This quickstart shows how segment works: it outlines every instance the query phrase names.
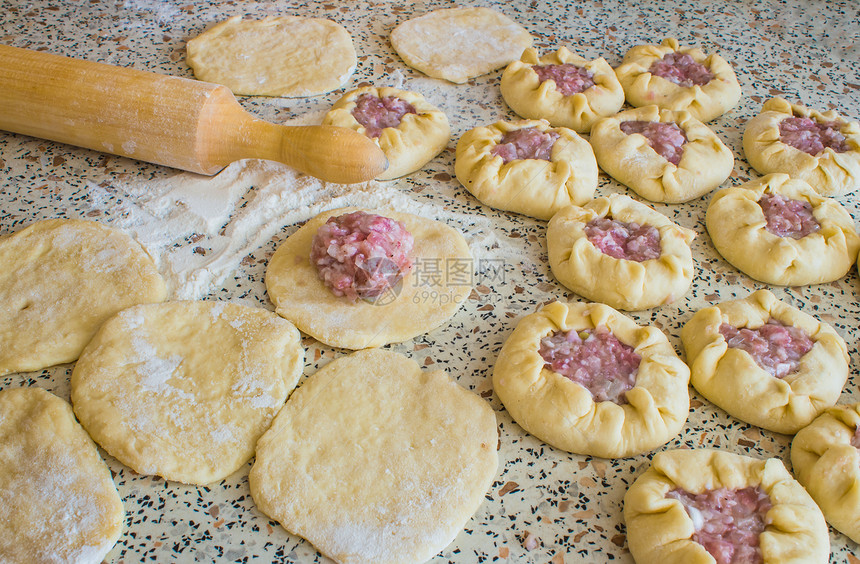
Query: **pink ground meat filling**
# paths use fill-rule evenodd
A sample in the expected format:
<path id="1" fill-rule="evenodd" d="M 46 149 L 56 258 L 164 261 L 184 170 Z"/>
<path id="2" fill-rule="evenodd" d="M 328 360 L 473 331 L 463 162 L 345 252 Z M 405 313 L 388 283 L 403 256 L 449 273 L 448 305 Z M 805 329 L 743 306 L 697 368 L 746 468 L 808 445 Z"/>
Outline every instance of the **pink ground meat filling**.
<path id="1" fill-rule="evenodd" d="M 855 430 L 851 440 L 851 445 L 860 450 L 860 426 L 858 426 Z"/>
<path id="2" fill-rule="evenodd" d="M 318 276 L 334 295 L 355 300 L 359 298 L 365 299 L 377 297 L 396 285 L 410 269 L 412 265 L 411 253 L 414 241 L 412 236 L 400 222 L 383 216 L 358 211 L 330 218 L 317 232 L 312 241 L 310 257 L 311 263 L 316 267 Z"/>
<path id="3" fill-rule="evenodd" d="M 748 487 L 743 489 L 733 490 L 722 488 L 707 491 L 701 494 L 692 494 L 681 489 L 670 490 L 665 496 L 681 502 L 694 524 L 695 531 L 691 539 L 702 545 L 714 558 L 718 564 L 758 564 L 762 562 L 762 556 L 759 544 L 759 536 L 766 528 L 766 515 L 772 506 L 770 499 L 759 487 Z"/>
<path id="4" fill-rule="evenodd" d="M 558 331 L 542 339 L 539 352 L 545 363 L 545 367 L 585 387 L 591 394 L 595 402 L 611 401 L 617 404 L 627 404 L 626 392 L 635 386 L 636 378 L 641 358 L 631 347 L 622 343 L 604 326 L 599 326 L 593 330 L 573 331 Z"/>
<path id="5" fill-rule="evenodd" d="M 767 230 L 777 236 L 799 239 L 820 230 L 820 225 L 813 215 L 811 203 L 805 201 L 790 199 L 778 194 L 763 194 L 759 202 L 767 222 Z"/>
<path id="6" fill-rule="evenodd" d="M 562 64 L 538 65 L 531 67 L 537 74 L 541 83 L 549 80 L 553 80 L 558 91 L 565 96 L 570 96 L 581 92 L 595 85 L 593 78 L 593 74 L 584 68 L 568 63 Z"/>
<path id="7" fill-rule="evenodd" d="M 726 341 L 729 347 L 743 350 L 749 354 L 759 366 L 773 376 L 778 378 L 782 378 L 796 371 L 802 357 L 813 348 L 814 343 L 810 337 L 800 328 L 785 325 L 774 319 L 770 319 L 767 323 L 756 329 L 738 328 L 726 323 L 721 324 L 719 331 Z"/>
<path id="8" fill-rule="evenodd" d="M 401 123 L 404 114 L 416 114 L 414 107 L 409 103 L 397 97 L 389 96 L 381 98 L 365 92 L 356 101 L 356 106 L 352 111 L 353 116 L 366 130 L 366 135 L 370 137 L 380 137 L 383 128 L 396 127 Z"/>
<path id="9" fill-rule="evenodd" d="M 849 151 L 845 138 L 839 130 L 844 125 L 841 121 L 823 122 L 823 123 L 807 117 L 795 117 L 784 118 L 779 124 L 780 139 L 783 143 L 814 156 L 829 148 L 838 153 Z"/>
<path id="10" fill-rule="evenodd" d="M 527 159 L 550 160 L 553 147 L 560 134 L 551 131 L 545 133 L 533 127 L 516 130 L 506 133 L 498 144 L 491 149 L 491 154 L 502 158 L 505 164 L 515 160 Z"/>
<path id="11" fill-rule="evenodd" d="M 659 232 L 655 227 L 645 224 L 639 224 L 635 222 L 627 223 L 604 217 L 600 217 L 590 220 L 585 227 L 585 233 L 588 241 L 603 253 L 617 259 L 624 259 L 639 262 L 658 258 L 662 254 L 661 239 Z"/>
<path id="12" fill-rule="evenodd" d="M 667 53 L 662 59 L 653 62 L 649 70 L 652 75 L 659 76 L 682 87 L 690 87 L 696 85 L 701 86 L 706 84 L 712 80 L 715 76 L 703 65 L 695 61 L 690 55 L 677 52 Z"/>
<path id="13" fill-rule="evenodd" d="M 687 139 L 684 131 L 676 123 L 669 123 L 645 121 L 627 121 L 620 124 L 621 130 L 628 135 L 636 133 L 645 136 L 651 148 L 660 155 L 673 164 L 677 166 L 680 162 Z"/>

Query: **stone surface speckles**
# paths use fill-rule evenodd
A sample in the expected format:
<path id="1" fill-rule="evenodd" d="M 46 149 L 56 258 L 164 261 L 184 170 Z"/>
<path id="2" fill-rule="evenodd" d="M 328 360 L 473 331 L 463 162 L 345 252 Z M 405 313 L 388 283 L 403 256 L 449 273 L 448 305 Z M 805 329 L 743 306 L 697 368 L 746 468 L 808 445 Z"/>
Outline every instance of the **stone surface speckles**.
<path id="1" fill-rule="evenodd" d="M 430 368 L 441 368 L 489 402 L 499 415 L 501 468 L 480 509 L 453 543 L 432 561 L 438 564 L 488 562 L 553 563 L 631 562 L 620 506 L 628 485 L 649 465 L 650 455 L 612 461 L 568 454 L 542 443 L 515 424 L 492 391 L 491 374 L 498 352 L 520 318 L 553 299 L 579 299 L 554 280 L 546 258 L 545 223 L 481 206 L 453 177 L 454 146 L 464 131 L 502 119 L 516 119 L 498 92 L 501 69 L 459 86 L 427 77 L 403 64 L 387 38 L 394 25 L 433 9 L 454 6 L 446 1 L 357 0 L 350 2 L 243 2 L 143 0 L 68 2 L 10 0 L 0 11 L 0 43 L 191 78 L 184 56 L 185 42 L 227 16 L 303 15 L 330 18 L 351 32 L 358 57 L 357 71 L 343 89 L 310 99 L 240 98 L 247 111 L 272 122 L 315 123 L 345 91 L 366 84 L 416 90 L 448 115 L 453 133 L 449 147 L 416 174 L 391 182 L 348 187 L 324 186 L 268 166 L 234 166 L 214 180 L 15 134 L 0 133 L 0 236 L 43 218 L 85 217 L 127 230 L 146 244 L 173 285 L 174 297 L 230 300 L 272 309 L 263 285 L 266 264 L 277 246 L 305 220 L 328 207 L 387 202 L 403 211 L 434 217 L 462 230 L 473 250 L 474 291 L 451 322 L 414 340 L 388 347 Z M 476 4 L 497 8 L 531 31 L 541 54 L 564 45 L 588 59 L 603 57 L 614 67 L 634 44 L 659 43 L 666 35 L 720 54 L 734 66 L 744 93 L 738 107 L 709 124 L 733 151 L 737 162 L 727 185 L 737 185 L 757 175 L 743 159 L 741 140 L 744 124 L 775 94 L 820 110 L 835 109 L 853 121 L 860 119 L 860 43 L 856 40 L 860 6 L 851 0 L 724 2 L 568 1 L 482 0 Z M 309 543 L 288 533 L 256 510 L 247 485 L 248 464 L 231 477 L 207 487 L 191 487 L 137 474 L 106 456 L 127 511 L 125 530 L 107 562 L 326 562 Z M 689 293 L 667 306 L 631 314 L 636 321 L 659 326 L 681 354 L 680 329 L 698 309 L 766 286 L 741 274 L 716 253 L 704 226 L 708 195 L 689 203 L 652 207 L 698 234 L 692 246 L 697 272 Z M 788 463 L 789 439 L 737 421 L 693 392 L 690 417 L 684 431 L 664 448 L 711 446 L 760 457 L 776 456 Z M 840 403 L 860 402 L 857 371 L 860 306 L 857 272 L 833 283 L 801 288 L 771 288 L 777 296 L 833 325 L 848 343 L 852 371 Z M 68 399 L 70 364 L 43 371 L 0 377 L 0 389 L 38 385 Z M 306 338 L 306 377 L 344 353 Z M 857 545 L 832 530 L 832 562 L 856 562 Z M 602 173 L 597 195 L 628 191 Z M 856 219 L 859 195 L 838 198 Z M 244 244 L 237 234 L 252 228 L 260 234 Z M 430 286 L 423 299 L 435 299 Z"/>

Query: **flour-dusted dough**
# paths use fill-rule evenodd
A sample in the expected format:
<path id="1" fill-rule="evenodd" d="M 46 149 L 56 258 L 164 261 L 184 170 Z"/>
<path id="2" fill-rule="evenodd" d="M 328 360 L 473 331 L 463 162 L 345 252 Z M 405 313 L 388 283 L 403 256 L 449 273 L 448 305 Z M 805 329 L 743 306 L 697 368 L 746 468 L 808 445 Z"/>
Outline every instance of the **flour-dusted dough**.
<path id="1" fill-rule="evenodd" d="M 516 422 L 530 433 L 556 447 L 570 452 L 608 458 L 627 457 L 646 452 L 666 443 L 680 432 L 687 419 L 689 408 L 689 369 L 678 357 L 665 335 L 654 327 L 643 327 L 604 304 L 552 302 L 537 312 L 522 318 L 503 346 L 496 363 L 493 375 L 494 390 Z M 627 404 L 619 405 L 611 401 L 595 402 L 590 392 L 580 385 L 546 367 L 539 352 L 541 339 L 557 331 L 593 329 L 601 325 L 607 327 L 618 340 L 634 349 L 641 358 L 635 386 L 626 392 Z"/>
<path id="2" fill-rule="evenodd" d="M 712 564 L 716 561 L 699 543 L 692 540 L 695 525 L 679 500 L 665 497 L 667 492 L 680 488 L 696 495 L 717 488 L 738 489 L 759 486 L 769 497 L 773 507 L 766 514 L 767 528 L 758 536 L 764 564 L 802 563 L 809 564 L 827 564 L 830 554 L 830 541 L 827 525 L 819 508 L 800 484 L 794 480 L 780 460 L 775 458 L 762 460 L 723 451 L 699 448 L 664 451 L 653 456 L 651 467 L 636 479 L 625 494 L 623 511 L 629 549 L 637 564 Z"/>
<path id="3" fill-rule="evenodd" d="M 778 172 L 787 174 L 794 178 L 805 180 L 822 196 L 836 196 L 860 188 L 860 122 L 843 120 L 835 111 L 820 112 L 798 104 L 792 104 L 781 98 L 773 98 L 765 102 L 759 115 L 748 121 L 743 134 L 744 153 L 751 166 L 762 174 Z M 849 151 L 838 153 L 829 148 L 814 156 L 782 142 L 780 138 L 779 124 L 783 120 L 792 116 L 809 118 L 822 123 L 838 120 L 846 122 L 839 131 L 845 136 Z"/>
<path id="4" fill-rule="evenodd" d="M 589 61 L 561 46 L 557 51 L 539 58 L 535 49 L 529 48 L 524 51 L 520 59 L 509 64 L 502 75 L 500 88 L 505 101 L 515 113 L 527 119 L 546 119 L 552 126 L 569 128 L 581 133 L 587 133 L 596 119 L 614 114 L 620 110 L 624 102 L 624 92 L 611 66 L 602 58 Z M 557 89 L 554 80 L 542 81 L 532 67 L 536 65 L 556 65 L 571 64 L 593 73 L 594 86 L 574 95 L 564 95 Z"/>
<path id="5" fill-rule="evenodd" d="M 860 451 L 852 445 L 851 441 L 860 422 L 860 402 L 850 405 L 838 405 L 827 410 L 795 435 L 791 447 L 791 461 L 794 472 L 798 480 L 807 490 L 819 506 L 830 524 L 856 542 L 860 544 Z"/>
<path id="6" fill-rule="evenodd" d="M 191 484 L 207 484 L 231 475 L 252 457 L 257 439 L 266 431 L 301 375 L 305 358 L 298 330 L 291 324 L 267 310 L 216 301 L 172 302 L 128 308 L 107 321 L 82 354 L 71 376 L 72 400 L 76 415 L 95 441 L 113 456 L 137 472 Z"/>
<path id="7" fill-rule="evenodd" d="M 734 71 L 730 64 L 718 54 L 707 55 L 699 48 L 682 48 L 675 38 L 667 38 L 659 45 L 641 45 L 631 48 L 625 55 L 620 66 L 614 70 L 624 90 L 627 102 L 636 107 L 656 104 L 660 108 L 689 111 L 696 119 L 706 122 L 713 120 L 736 106 L 740 99 L 741 89 Z M 671 52 L 678 52 L 689 55 L 692 59 L 706 67 L 715 77 L 706 84 L 687 87 L 681 86 L 661 77 L 652 75 L 649 70 L 652 64 Z"/>
<path id="8" fill-rule="evenodd" d="M 652 105 L 621 112 L 613 116 L 598 120 L 592 127 L 590 141 L 600 167 L 614 178 L 648 200 L 667 203 L 681 203 L 700 197 L 723 183 L 733 171 L 734 159 L 732 152 L 709 127 L 685 111 L 662 110 Z M 650 146 L 647 138 L 640 134 L 626 134 L 621 128 L 621 123 L 628 121 L 643 121 L 667 123 L 674 123 L 683 130 L 687 139 L 680 162 L 676 165 L 659 154 Z"/>
<path id="9" fill-rule="evenodd" d="M 836 403 L 850 372 L 846 343 L 831 326 L 779 300 L 769 290 L 759 290 L 742 299 L 724 302 L 700 310 L 682 327 L 681 338 L 691 370 L 691 382 L 695 389 L 711 402 L 741 420 L 778 433 L 792 434 L 811 422 L 819 414 Z M 814 342 L 813 348 L 800 359 L 798 370 L 781 379 L 773 376 L 758 365 L 748 353 L 738 348 L 729 348 L 719 329 L 722 323 L 754 329 L 763 326 L 770 318 L 805 331 Z"/>
<path id="10" fill-rule="evenodd" d="M 345 84 L 356 68 L 356 55 L 350 35 L 341 25 L 326 19 L 291 16 L 267 17 L 261 20 L 245 20 L 240 16 L 234 16 L 212 27 L 187 43 L 187 62 L 198 79 L 227 86 L 234 94 L 291 97 L 303 97 L 319 95 L 338 88 Z"/>
<path id="11" fill-rule="evenodd" d="M 352 114 L 358 98 L 364 94 L 369 94 L 380 98 L 395 97 L 411 104 L 417 110 L 415 114 L 406 113 L 397 127 L 385 127 L 379 137 L 372 137 L 388 159 L 389 168 L 376 179 L 385 180 L 397 178 L 418 170 L 445 149 L 450 137 L 450 129 L 447 117 L 441 110 L 426 101 L 420 93 L 385 87 L 377 88 L 368 85 L 349 92 L 336 102 L 323 119 L 323 124 L 351 128 L 365 135 L 365 129 Z"/>
<path id="12" fill-rule="evenodd" d="M 258 443 L 256 459 L 249 476 L 252 497 L 262 512 L 281 523 L 288 531 L 303 537 L 328 557 L 343 564 L 417 563 L 426 561 L 449 544 L 480 505 L 496 474 L 498 433 L 495 415 L 488 403 L 450 380 L 442 371 L 423 371 L 415 361 L 385 350 L 366 350 L 335 360 L 308 379 L 293 396 Z"/>
<path id="13" fill-rule="evenodd" d="M 101 458 L 95 444 L 77 422 L 68 403 L 48 392 L 37 388 L 20 388 L 0 391 L 0 518 L 0 561 L 6 564 L 26 564 L 56 562 L 73 562 L 77 564 L 99 564 L 119 538 L 124 518 L 124 510 L 109 470 Z"/>
<path id="14" fill-rule="evenodd" d="M 359 300 L 355 302 L 334 295 L 318 277 L 316 269 L 310 262 L 311 243 L 315 234 L 328 218 L 354 212 L 359 208 L 343 208 L 324 212 L 309 221 L 283 242 L 269 261 L 265 281 L 269 297 L 276 307 L 277 313 L 294 323 L 302 331 L 328 345 L 350 349 L 363 349 L 407 340 L 436 328 L 455 314 L 471 293 L 473 265 L 468 244 L 458 231 L 440 222 L 405 213 L 386 210 L 366 210 L 401 222 L 414 237 L 413 268 L 402 280 L 402 286 L 394 292 L 384 293 L 375 301 Z"/>
<path id="15" fill-rule="evenodd" d="M 482 75 L 504 66 L 520 57 L 524 49 L 532 45 L 532 37 L 524 28 L 506 16 L 492 9 L 483 7 L 439 9 L 400 24 L 392 30 L 390 38 L 392 45 L 406 64 L 432 77 L 444 79 L 456 83 L 464 83 L 471 78 Z"/>
<path id="16" fill-rule="evenodd" d="M 665 216 L 625 195 L 615 194 L 606 197 L 596 198 L 583 207 L 570 206 L 561 210 L 550 220 L 547 230 L 547 246 L 550 265 L 553 273 L 564 286 L 589 300 L 604 303 L 614 308 L 632 311 L 646 309 L 675 301 L 684 295 L 692 282 L 694 270 L 690 244 L 695 236 L 693 231 L 675 224 Z M 661 237 L 661 254 L 658 258 L 641 262 L 614 258 L 602 252 L 587 239 L 584 229 L 589 221 L 599 217 L 607 217 L 629 223 L 647 224 L 657 228 Z"/>
<path id="17" fill-rule="evenodd" d="M 137 242 L 122 232 L 92 221 L 55 219 L 38 222 L 0 239 L 0 374 L 36 370 L 57 364 L 74 361 L 105 319 L 125 308 L 136 304 L 163 301 L 167 295 L 165 285 L 151 258 Z"/>
<path id="18" fill-rule="evenodd" d="M 474 128 L 463 134 L 456 147 L 455 173 L 461 184 L 484 204 L 494 208 L 520 213 L 548 221 L 559 210 L 571 204 L 583 205 L 592 198 L 598 182 L 597 163 L 589 143 L 567 128 L 553 128 L 544 120 L 523 120 L 516 122 L 500 121 L 490 126 Z M 543 133 L 554 132 L 560 135 L 553 148 L 550 161 L 531 159 L 521 159 L 505 163 L 501 157 L 493 155 L 491 151 L 501 140 L 506 133 L 524 128 L 535 128 Z"/>
<path id="19" fill-rule="evenodd" d="M 752 278 L 770 284 L 792 286 L 824 283 L 842 278 L 853 267 L 860 249 L 860 237 L 855 231 L 853 219 L 846 209 L 835 200 L 818 195 L 804 180 L 790 178 L 785 174 L 774 173 L 748 182 L 740 186 L 726 188 L 716 193 L 709 204 L 706 214 L 706 225 L 715 247 L 728 262 Z M 820 225 L 820 230 L 799 239 L 778 236 L 767 230 L 767 222 L 759 202 L 764 193 L 780 195 L 791 199 L 808 202 L 812 207 L 813 215 Z"/>

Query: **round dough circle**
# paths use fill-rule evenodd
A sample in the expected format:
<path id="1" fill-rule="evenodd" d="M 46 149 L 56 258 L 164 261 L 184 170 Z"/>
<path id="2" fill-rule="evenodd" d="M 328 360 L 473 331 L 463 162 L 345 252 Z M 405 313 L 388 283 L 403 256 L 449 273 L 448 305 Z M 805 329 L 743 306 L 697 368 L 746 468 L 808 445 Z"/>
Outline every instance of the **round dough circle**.
<path id="1" fill-rule="evenodd" d="M 212 27 L 187 43 L 187 62 L 198 79 L 224 85 L 237 95 L 296 97 L 305 97 L 319 95 L 341 87 L 354 72 L 357 61 L 351 37 L 345 28 L 327 19 L 292 16 L 268 17 L 261 20 L 243 20 L 242 16 L 234 16 Z"/>
<path id="2" fill-rule="evenodd" d="M 566 303 L 555 301 L 521 320 L 503 346 L 494 369 L 493 384 L 495 391 L 515 421 L 527 431 L 545 442 L 569 452 L 607 458 L 627 457 L 646 452 L 663 445 L 680 432 L 687 419 L 689 408 L 689 368 L 678 358 L 664 333 L 653 327 L 641 327 L 631 319 L 603 304 L 585 303 Z M 541 339 L 557 331 L 592 329 L 600 325 L 606 326 L 619 341 L 634 348 L 641 360 L 635 386 L 626 393 L 628 404 L 620 405 L 610 401 L 594 402 L 591 393 L 582 386 L 546 367 L 539 352 Z"/>
<path id="3" fill-rule="evenodd" d="M 357 99 L 364 94 L 370 94 L 379 98 L 396 97 L 412 105 L 416 111 L 415 115 L 406 113 L 397 127 L 385 127 L 379 137 L 370 137 L 382 150 L 389 162 L 389 168 L 376 179 L 389 180 L 403 176 L 420 169 L 442 151 L 446 147 L 450 137 L 450 129 L 448 120 L 444 112 L 426 101 L 420 93 L 385 87 L 379 88 L 368 86 L 356 89 L 347 93 L 333 105 L 331 109 L 323 118 L 323 124 L 349 128 L 366 135 L 366 130 L 352 115 Z"/>
<path id="4" fill-rule="evenodd" d="M 76 420 L 68 403 L 48 392 L 37 388 L 21 388 L 0 391 L 0 508 L 0 561 L 9 564 L 31 564 L 35 562 L 73 562 L 81 564 L 100 564 L 120 536 L 124 517 L 123 505 L 112 479 L 111 472 L 101 458 L 96 446 Z"/>
<path id="5" fill-rule="evenodd" d="M 835 111 L 818 112 L 798 104 L 792 104 L 781 98 L 773 98 L 764 103 L 760 114 L 747 122 L 743 135 L 744 154 L 752 167 L 761 174 L 776 173 L 785 173 L 796 179 L 806 180 L 821 196 L 837 196 L 857 189 L 860 185 L 860 122 L 843 120 Z M 819 122 L 826 122 L 838 120 L 846 122 L 839 130 L 845 137 L 850 150 L 839 154 L 829 148 L 814 156 L 782 142 L 780 138 L 779 123 L 792 116 L 809 118 Z"/>
<path id="6" fill-rule="evenodd" d="M 72 400 L 76 415 L 95 441 L 113 456 L 140 474 L 159 475 L 168 480 L 204 485 L 231 475 L 252 457 L 257 439 L 264 433 L 303 373 L 304 353 L 296 327 L 267 310 L 218 301 L 174 302 L 128 308 L 107 321 L 82 354 L 71 376 Z"/>
<path id="7" fill-rule="evenodd" d="M 829 530 L 819 508 L 799 483 L 793 479 L 781 461 L 775 458 L 762 460 L 714 449 L 699 448 L 663 451 L 654 455 L 651 467 L 638 477 L 625 494 L 623 511 L 629 549 L 637 564 L 712 564 L 716 561 L 702 546 L 691 538 L 695 531 L 694 524 L 679 500 L 664 497 L 671 490 L 680 488 L 694 494 L 717 488 L 738 489 L 758 486 L 768 495 L 773 506 L 767 514 L 768 526 L 759 536 L 763 564 L 778 564 L 786 562 L 828 563 L 830 555 Z"/>
<path id="8" fill-rule="evenodd" d="M 614 308 L 631 311 L 646 309 L 675 301 L 686 293 L 692 281 L 694 270 L 690 244 L 695 236 L 693 231 L 676 225 L 663 215 L 625 195 L 614 194 L 607 197 L 596 198 L 583 207 L 570 206 L 561 210 L 550 220 L 547 230 L 548 257 L 553 274 L 567 288 L 591 301 L 604 303 Z M 649 224 L 660 232 L 661 254 L 659 258 L 640 262 L 614 258 L 603 253 L 588 240 L 585 233 L 585 226 L 589 221 L 599 217 L 607 217 L 629 223 Z"/>
<path id="9" fill-rule="evenodd" d="M 50 366 L 74 361 L 104 321 L 118 311 L 136 304 L 164 301 L 166 294 L 165 284 L 149 255 L 137 242 L 123 232 L 92 221 L 54 219 L 40 221 L 12 234 L 0 238 L 0 262 L 4 267 L 0 277 L 0 375 L 15 372 L 38 370 Z"/>
<path id="10" fill-rule="evenodd" d="M 624 92 L 611 66 L 602 58 L 589 61 L 561 46 L 557 51 L 538 58 L 536 49 L 530 48 L 526 49 L 519 60 L 509 64 L 502 75 L 500 87 L 503 98 L 510 108 L 520 116 L 529 119 L 546 119 L 552 126 L 569 128 L 581 133 L 587 133 L 594 121 L 601 117 L 612 115 L 620 110 L 624 102 Z M 556 65 L 572 64 L 592 73 L 594 86 L 574 95 L 564 95 L 557 89 L 554 80 L 542 81 L 532 67 L 536 65 Z"/>
<path id="11" fill-rule="evenodd" d="M 602 169 L 618 181 L 648 200 L 666 203 L 681 203 L 700 197 L 723 183 L 730 175 L 734 166 L 734 158 L 732 152 L 709 127 L 685 111 L 662 110 L 652 105 L 621 112 L 614 116 L 600 119 L 592 127 L 590 140 L 598 163 Z M 646 137 L 640 134 L 626 134 L 621 128 L 621 123 L 627 121 L 643 121 L 667 123 L 674 123 L 684 131 L 687 141 L 684 145 L 681 159 L 677 165 L 670 162 L 651 147 Z"/>
<path id="12" fill-rule="evenodd" d="M 791 445 L 791 460 L 793 469 L 798 481 L 805 487 L 821 509 L 830 524 L 856 542 L 860 543 L 860 451 L 850 443 L 860 422 L 860 402 L 850 405 L 839 405 L 827 410 L 795 435 Z"/>
<path id="13" fill-rule="evenodd" d="M 741 89 L 734 71 L 730 64 L 718 54 L 706 55 L 700 48 L 681 48 L 676 38 L 667 38 L 659 45 L 641 45 L 631 48 L 625 55 L 620 66 L 614 70 L 624 90 L 627 102 L 636 107 L 655 104 L 661 108 L 688 111 L 697 119 L 703 122 L 708 122 L 720 116 L 736 106 L 740 99 Z M 662 77 L 652 75 L 649 71 L 652 64 L 672 52 L 678 52 L 689 55 L 692 59 L 708 68 L 714 78 L 705 85 L 685 87 L 674 83 Z"/>
<path id="14" fill-rule="evenodd" d="M 310 541 L 319 551 L 336 561 L 349 564 L 424 562 L 448 545 L 478 508 L 496 473 L 498 433 L 494 412 L 484 400 L 457 385 L 441 371 L 422 371 L 415 361 L 386 350 L 364 350 L 333 361 L 308 379 L 294 394 L 258 444 L 256 459 L 249 476 L 252 496 L 259 509 L 289 531 Z"/>
<path id="15" fill-rule="evenodd" d="M 414 267 L 402 280 L 402 285 L 395 295 L 385 293 L 376 301 L 351 301 L 336 296 L 323 284 L 309 258 L 313 237 L 328 218 L 358 211 L 358 208 L 343 208 L 324 212 L 310 220 L 283 242 L 269 261 L 265 279 L 268 294 L 278 314 L 294 323 L 301 331 L 328 345 L 348 349 L 363 349 L 407 340 L 436 328 L 455 314 L 471 293 L 471 275 L 468 280 L 449 274 L 448 269 L 460 267 L 471 274 L 473 266 L 468 244 L 458 231 L 440 222 L 405 213 L 386 210 L 366 210 L 401 222 L 414 238 Z"/>
<path id="16" fill-rule="evenodd" d="M 779 300 L 769 290 L 759 290 L 742 299 L 725 302 L 697 311 L 681 330 L 681 338 L 691 370 L 691 383 L 705 398 L 738 419 L 778 433 L 794 434 L 838 400 L 850 372 L 846 343 L 832 327 Z M 758 365 L 748 353 L 738 348 L 729 348 L 718 327 L 724 322 L 736 327 L 759 328 L 771 318 L 803 330 L 814 342 L 813 348 L 800 359 L 798 370 L 781 379 L 771 375 Z"/>
<path id="17" fill-rule="evenodd" d="M 432 77 L 444 79 L 456 83 L 464 83 L 470 79 L 490 72 L 504 66 L 520 57 L 524 49 L 532 45 L 532 37 L 524 28 L 503 14 L 486 7 L 439 9 L 400 24 L 393 29 L 390 38 L 393 47 L 406 64 Z"/>
<path id="18" fill-rule="evenodd" d="M 795 286 L 824 283 L 842 278 L 852 268 L 860 250 L 860 236 L 855 232 L 853 219 L 846 209 L 834 200 L 820 196 L 803 180 L 790 178 L 785 174 L 774 173 L 748 182 L 740 186 L 722 189 L 713 196 L 706 212 L 706 226 L 715 248 L 731 264 L 752 278 L 770 284 L 788 286 Z M 813 215 L 820 224 L 820 230 L 799 239 L 778 236 L 768 231 L 765 216 L 758 202 L 764 193 L 780 195 L 791 199 L 809 202 Z"/>
<path id="19" fill-rule="evenodd" d="M 481 202 L 493 208 L 520 213 L 548 221 L 558 210 L 572 204 L 583 205 L 592 198 L 598 182 L 598 168 L 592 149 L 589 143 L 568 128 L 552 128 L 545 120 L 535 121 L 524 120 L 516 122 L 500 121 L 488 127 L 477 127 L 463 134 L 456 147 L 455 173 L 458 181 Z M 501 157 L 493 155 L 491 151 L 508 132 L 533 127 L 544 133 L 551 131 L 560 135 L 552 149 L 550 162 L 536 159 L 519 159 L 505 164 Z"/>

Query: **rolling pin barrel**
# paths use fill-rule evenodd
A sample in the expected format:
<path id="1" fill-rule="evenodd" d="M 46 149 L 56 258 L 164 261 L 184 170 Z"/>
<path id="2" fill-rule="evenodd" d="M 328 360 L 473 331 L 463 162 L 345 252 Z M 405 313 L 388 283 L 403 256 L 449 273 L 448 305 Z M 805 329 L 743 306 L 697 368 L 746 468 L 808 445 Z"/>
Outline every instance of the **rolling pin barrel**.
<path id="1" fill-rule="evenodd" d="M 208 175 L 214 174 L 235 160 L 246 158 L 259 158 L 283 162 L 301 171 L 330 181 L 348 183 L 368 180 L 377 176 L 387 167 L 387 161 L 376 143 L 355 131 L 327 126 L 290 127 L 272 124 L 255 118 L 245 111 L 226 87 L 194 80 L 125 68 L 0 45 L 0 129 L 78 146 Z"/>

